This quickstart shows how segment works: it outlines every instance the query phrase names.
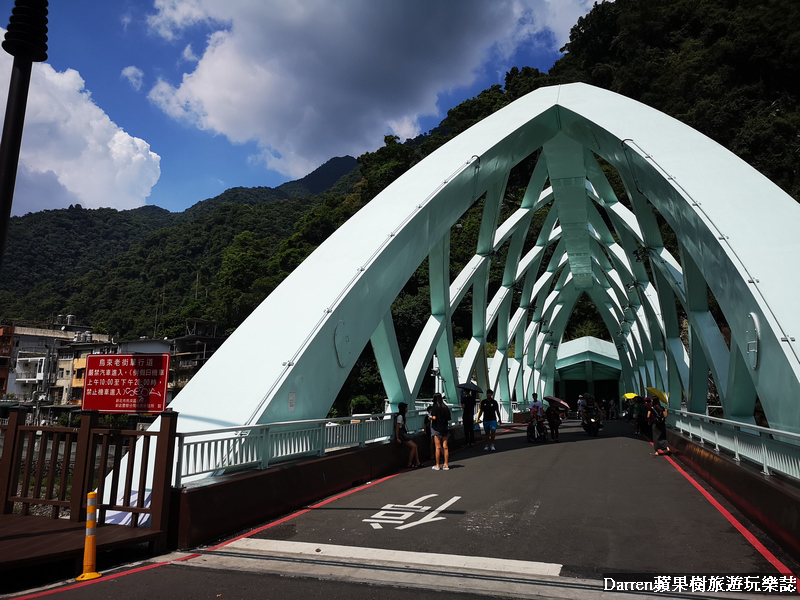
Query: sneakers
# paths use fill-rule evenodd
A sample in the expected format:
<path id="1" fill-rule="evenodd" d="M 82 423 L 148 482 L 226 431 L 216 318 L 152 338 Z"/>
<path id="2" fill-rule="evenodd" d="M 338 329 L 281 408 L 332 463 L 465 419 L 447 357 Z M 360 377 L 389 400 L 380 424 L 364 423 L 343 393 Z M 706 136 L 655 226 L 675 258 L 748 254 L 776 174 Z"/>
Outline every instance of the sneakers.
<path id="1" fill-rule="evenodd" d="M 496 451 L 496 449 L 494 445 L 491 446 L 491 451 Z"/>
<path id="2" fill-rule="evenodd" d="M 488 451 L 489 450 L 489 446 L 488 445 L 484 447 L 484 451 Z"/>

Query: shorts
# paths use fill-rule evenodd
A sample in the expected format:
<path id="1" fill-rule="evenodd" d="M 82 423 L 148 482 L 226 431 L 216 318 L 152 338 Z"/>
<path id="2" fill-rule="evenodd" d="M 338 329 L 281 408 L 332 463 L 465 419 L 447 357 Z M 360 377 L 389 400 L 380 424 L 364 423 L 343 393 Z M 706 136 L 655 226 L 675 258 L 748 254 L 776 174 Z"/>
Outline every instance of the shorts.
<path id="1" fill-rule="evenodd" d="M 491 421 L 484 421 L 484 430 L 486 434 L 493 432 L 497 430 L 497 422 L 498 421 L 495 420 Z"/>
<path id="2" fill-rule="evenodd" d="M 443 433 L 438 431 L 434 429 L 433 431 L 432 429 L 432 435 L 433 435 L 440 438 L 447 438 L 449 435 L 449 430 L 447 433 Z"/>

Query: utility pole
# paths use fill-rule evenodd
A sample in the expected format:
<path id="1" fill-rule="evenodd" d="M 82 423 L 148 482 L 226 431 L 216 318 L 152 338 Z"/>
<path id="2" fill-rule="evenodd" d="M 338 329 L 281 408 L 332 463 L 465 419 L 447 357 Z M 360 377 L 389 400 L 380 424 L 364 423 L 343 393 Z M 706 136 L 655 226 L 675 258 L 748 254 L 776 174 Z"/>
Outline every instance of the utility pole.
<path id="1" fill-rule="evenodd" d="M 5 51 L 14 57 L 2 136 L 0 140 L 0 265 L 7 241 L 7 233 L 12 207 L 32 66 L 32 62 L 42 62 L 47 60 L 47 31 L 48 0 L 16 0 L 2 46 Z"/>

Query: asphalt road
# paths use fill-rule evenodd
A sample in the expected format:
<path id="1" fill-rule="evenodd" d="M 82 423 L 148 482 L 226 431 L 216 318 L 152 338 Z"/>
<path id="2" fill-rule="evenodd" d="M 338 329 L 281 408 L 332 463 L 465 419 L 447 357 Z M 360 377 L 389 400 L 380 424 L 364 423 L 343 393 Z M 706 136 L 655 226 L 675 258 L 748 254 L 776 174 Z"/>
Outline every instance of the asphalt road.
<path id="1" fill-rule="evenodd" d="M 453 454 L 450 471 L 415 470 L 343 498 L 261 532 L 253 537 L 374 548 L 489 557 L 562 564 L 565 573 L 592 578 L 611 571 L 697 573 L 758 573 L 775 570 L 719 512 L 665 458 L 652 456 L 652 447 L 646 440 L 636 437 L 627 423 L 607 422 L 601 437 L 593 438 L 586 435 L 575 420 L 562 426 L 559 444 L 533 445 L 526 442 L 523 428 L 498 436 L 497 452 L 485 452 L 481 443 Z M 403 528 L 405 524 L 424 519 L 424 512 L 412 515 L 400 525 L 386 524 L 377 529 L 367 522 L 389 504 L 409 504 L 429 495 L 421 504 L 434 510 L 458 497 L 440 515 L 446 519 Z"/>
<path id="2" fill-rule="evenodd" d="M 633 435 L 628 423 L 609 422 L 600 437 L 590 439 L 573 420 L 562 427 L 560 444 L 528 445 L 523 427 L 507 428 L 497 437 L 497 452 L 485 452 L 482 443 L 453 453 L 449 471 L 411 470 L 371 483 L 245 533 L 243 538 L 169 557 L 161 567 L 146 563 L 118 568 L 95 583 L 77 588 L 66 582 L 45 591 L 55 599 L 266 598 L 307 599 L 316 598 L 380 599 L 505 597 L 512 598 L 628 598 L 632 596 L 602 591 L 602 577 L 612 573 L 778 575 L 776 568 L 666 457 L 653 458 L 650 443 Z M 701 485 L 724 508 L 733 513 L 776 558 L 797 574 L 798 566 L 714 492 Z"/>

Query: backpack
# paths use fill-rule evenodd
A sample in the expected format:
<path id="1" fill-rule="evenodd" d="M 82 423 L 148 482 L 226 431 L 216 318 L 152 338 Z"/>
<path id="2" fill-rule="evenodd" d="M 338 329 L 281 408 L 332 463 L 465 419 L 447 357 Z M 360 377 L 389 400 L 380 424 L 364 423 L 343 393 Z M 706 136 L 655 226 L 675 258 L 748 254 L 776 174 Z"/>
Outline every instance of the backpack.
<path id="1" fill-rule="evenodd" d="M 660 424 L 665 422 L 664 413 L 664 407 L 659 407 L 659 410 L 655 410 L 655 408 L 651 406 L 650 412 L 651 416 L 650 420 L 651 424 Z"/>

